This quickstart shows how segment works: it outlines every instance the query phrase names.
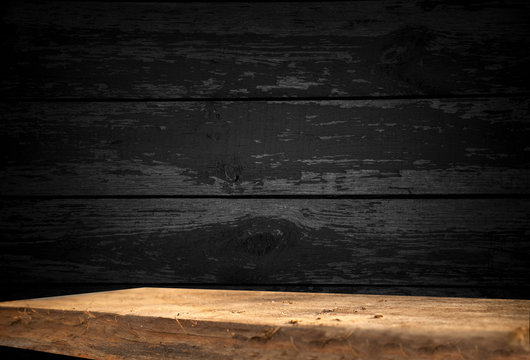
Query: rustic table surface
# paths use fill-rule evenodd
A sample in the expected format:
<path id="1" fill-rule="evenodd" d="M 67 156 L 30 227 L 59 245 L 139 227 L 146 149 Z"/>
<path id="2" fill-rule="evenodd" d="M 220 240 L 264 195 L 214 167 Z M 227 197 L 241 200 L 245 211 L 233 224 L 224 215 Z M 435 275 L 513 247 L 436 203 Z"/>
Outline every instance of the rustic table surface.
<path id="1" fill-rule="evenodd" d="M 6 302 L 0 303 L 0 344 L 84 357 L 112 359 L 149 359 L 154 357 L 208 359 L 253 358 L 276 359 L 285 358 L 368 359 L 527 359 L 530 355 L 529 339 L 530 301 L 516 300 L 334 294 L 151 288 L 137 288 L 126 290 Z"/>

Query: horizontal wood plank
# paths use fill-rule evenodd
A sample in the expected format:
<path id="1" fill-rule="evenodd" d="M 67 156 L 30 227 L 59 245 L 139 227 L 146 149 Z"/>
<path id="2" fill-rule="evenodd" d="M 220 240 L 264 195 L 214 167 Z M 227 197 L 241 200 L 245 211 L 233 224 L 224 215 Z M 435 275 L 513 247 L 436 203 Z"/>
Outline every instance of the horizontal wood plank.
<path id="1" fill-rule="evenodd" d="M 93 2 L 78 1 L 32 2 L 11 2 L 3 6 L 1 18 L 3 61 L 0 85 L 0 95 L 5 97 L 72 98 L 107 98 L 258 97 L 371 96 L 521 93 L 529 91 L 530 75 L 527 69 L 530 58 L 529 21 L 530 4 L 525 0 L 481 1 L 470 4 L 451 1 L 393 1 L 241 3 Z"/>
<path id="2" fill-rule="evenodd" d="M 0 272 L 4 282 L 134 283 L 261 284 L 322 284 L 458 286 L 527 286 L 530 248 L 530 200 L 501 199 L 479 200 L 412 199 L 408 200 L 266 199 L 255 200 L 241 199 L 119 199 L 65 200 L 3 200 L 0 215 Z"/>
<path id="3" fill-rule="evenodd" d="M 293 359 L 344 359 L 345 357 L 378 359 L 399 358 L 430 359 L 527 359 L 529 354 L 529 319 L 530 301 L 452 298 L 444 298 L 264 292 L 145 288 L 0 303 L 0 344 L 91 358 L 120 359 L 213 359 Z"/>
<path id="4" fill-rule="evenodd" d="M 7 195 L 160 195 L 371 194 L 529 193 L 530 188 L 530 99 L 523 97 L 503 99 L 472 99 L 342 101 L 172 102 L 30 102 L 0 103 L 0 141 L 4 144 L 3 165 L 0 169 L 0 194 Z"/>
<path id="5" fill-rule="evenodd" d="M 203 284 L 195 283 L 141 283 L 137 282 L 125 283 L 113 283 L 105 282 L 101 283 L 43 282 L 25 282 L 19 283 L 8 282 L 0 284 L 0 301 L 8 301 L 33 298 L 61 296 L 96 292 L 120 290 L 141 287 L 172 287 L 202 289 L 258 291 L 329 293 L 377 295 L 448 297 L 482 298 L 503 299 L 528 299 L 530 295 L 530 285 L 507 286 L 503 285 L 491 286 L 469 285 L 457 286 L 387 285 L 325 284 L 245 284 L 207 283 Z"/>

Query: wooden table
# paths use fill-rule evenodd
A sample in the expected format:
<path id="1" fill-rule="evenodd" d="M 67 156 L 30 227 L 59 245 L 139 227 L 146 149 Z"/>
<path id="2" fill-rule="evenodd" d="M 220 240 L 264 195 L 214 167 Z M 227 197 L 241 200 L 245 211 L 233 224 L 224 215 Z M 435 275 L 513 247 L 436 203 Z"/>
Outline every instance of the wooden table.
<path id="1" fill-rule="evenodd" d="M 0 345 L 92 358 L 114 359 L 183 358 L 206 359 L 256 358 L 271 359 L 297 358 L 356 359 L 526 359 L 530 358 L 529 321 L 530 301 L 456 298 L 271 292 L 153 288 L 137 288 L 125 290 L 6 302 L 0 303 Z"/>

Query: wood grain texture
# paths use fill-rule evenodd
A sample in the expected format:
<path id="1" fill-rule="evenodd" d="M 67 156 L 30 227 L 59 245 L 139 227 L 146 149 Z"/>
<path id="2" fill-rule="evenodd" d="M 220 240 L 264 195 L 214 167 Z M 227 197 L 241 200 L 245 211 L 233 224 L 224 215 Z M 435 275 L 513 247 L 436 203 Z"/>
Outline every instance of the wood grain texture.
<path id="1" fill-rule="evenodd" d="M 138 288 L 127 290 L 42 299 L 35 299 L 0 303 L 0 344 L 93 358 L 118 359 L 184 359 L 249 359 L 342 359 L 346 357 L 378 359 L 402 358 L 429 359 L 527 359 L 529 354 L 529 319 L 530 301 L 512 300 L 470 299 L 297 293 Z"/>
<path id="2" fill-rule="evenodd" d="M 6 200 L 2 202 L 1 217 L 0 270 L 3 282 L 158 283 L 297 284 L 417 285 L 452 286 L 527 286 L 530 248 L 530 201 L 509 199 L 471 200 L 395 200 L 337 200 L 263 199 L 254 201 L 217 199 L 102 199 L 86 200 Z"/>
<path id="3" fill-rule="evenodd" d="M 96 292 L 122 290 L 139 287 L 173 287 L 197 289 L 233 290 L 289 292 L 335 293 L 369 295 L 388 295 L 411 296 L 484 298 L 499 299 L 530 299 L 530 285 L 507 286 L 503 285 L 493 285 L 482 286 L 478 285 L 444 286 L 431 285 L 427 286 L 414 286 L 381 284 L 377 285 L 333 284 L 329 285 L 317 284 L 255 284 L 197 283 L 142 283 L 137 282 L 123 283 L 115 283 L 104 282 L 100 283 L 46 282 L 34 282 L 11 283 L 0 283 L 0 301 L 10 301 L 22 299 L 70 295 Z"/>
<path id="4" fill-rule="evenodd" d="M 472 99 L 341 101 L 173 102 L 20 102 L 0 104 L 0 140 L 3 144 L 0 193 L 6 195 L 149 195 L 356 194 L 451 194 L 474 193 L 528 193 L 530 189 L 530 99 L 522 97 L 503 99 L 484 98 Z"/>
<path id="5" fill-rule="evenodd" d="M 371 96 L 516 93 L 529 91 L 530 76 L 528 65 L 530 60 L 529 19 L 530 4 L 524 0 L 480 1 L 470 4 L 451 1 L 394 1 L 242 3 L 142 3 L 63 1 L 57 2 L 14 2 L 4 6 L 1 19 L 4 63 L 1 69 L 0 94 L 5 97 L 74 98 L 94 97 L 145 98 L 312 96 Z"/>

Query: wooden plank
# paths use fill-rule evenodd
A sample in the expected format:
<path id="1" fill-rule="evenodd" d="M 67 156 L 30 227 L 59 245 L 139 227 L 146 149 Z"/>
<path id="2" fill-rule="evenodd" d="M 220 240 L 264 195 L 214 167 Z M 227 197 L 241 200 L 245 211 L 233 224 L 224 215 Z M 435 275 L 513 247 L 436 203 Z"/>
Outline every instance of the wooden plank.
<path id="1" fill-rule="evenodd" d="M 430 286 L 527 286 L 530 248 L 530 200 L 503 199 L 477 200 L 411 199 L 407 200 L 287 199 L 92 199 L 64 199 L 60 200 L 4 200 L 0 213 L 0 271 L 3 283 L 42 282 L 100 283 L 271 284 L 330 284 Z"/>
<path id="2" fill-rule="evenodd" d="M 530 285 L 507 286 L 503 285 L 491 286 L 470 285 L 462 286 L 449 286 L 381 285 L 329 284 L 235 284 L 211 283 L 202 284 L 196 283 L 189 284 L 179 283 L 113 283 L 105 282 L 101 283 L 43 282 L 26 282 L 18 283 L 9 282 L 0 284 L 0 302 L 41 297 L 50 297 L 127 289 L 139 287 L 172 287 L 201 289 L 263 291 L 288 292 L 335 293 L 350 294 L 418 296 L 445 297 L 487 298 L 498 299 L 528 299 L 530 294 Z"/>
<path id="3" fill-rule="evenodd" d="M 528 193 L 530 189 L 530 99 L 518 97 L 504 98 L 418 100 L 241 102 L 56 102 L 0 103 L 0 141 L 4 144 L 3 163 L 0 173 L 2 195 L 140 195 L 359 194 L 451 194 L 474 193 Z"/>
<path id="4" fill-rule="evenodd" d="M 469 4 L 450 1 L 380 1 L 327 2 L 231 3 L 87 2 L 83 1 L 15 2 L 3 6 L 1 21 L 4 62 L 0 85 L 0 94 L 5 97 L 70 97 L 168 98 L 197 97 L 364 96 L 483 94 L 529 92 L 530 77 L 527 68 L 530 57 L 529 20 L 530 5 L 526 0 L 482 1 Z"/>
<path id="5" fill-rule="evenodd" d="M 201 290 L 183 289 L 138 288 L 128 290 L 0 303 L 0 344 L 92 358 L 132 359 L 150 359 L 154 358 L 175 359 L 189 358 L 198 359 L 246 359 L 250 358 L 273 359 L 311 358 L 342 359 L 346 356 L 355 358 L 488 359 L 527 359 L 529 355 L 529 320 L 530 300 L 503 300 L 325 294 Z"/>

